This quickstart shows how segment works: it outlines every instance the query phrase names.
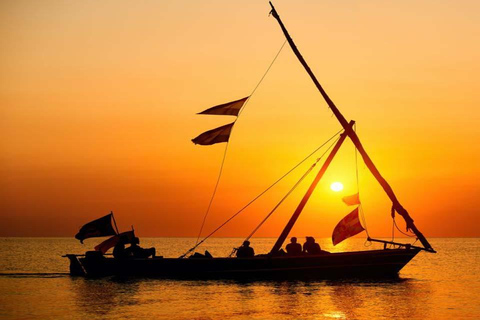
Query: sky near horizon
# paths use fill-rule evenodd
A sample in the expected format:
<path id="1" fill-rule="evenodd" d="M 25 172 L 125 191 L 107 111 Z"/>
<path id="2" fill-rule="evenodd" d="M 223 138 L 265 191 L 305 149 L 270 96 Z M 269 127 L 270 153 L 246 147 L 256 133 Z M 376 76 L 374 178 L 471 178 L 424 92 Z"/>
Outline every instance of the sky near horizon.
<path id="1" fill-rule="evenodd" d="M 206 108 L 250 95 L 285 39 L 275 19 L 269 16 L 269 1 L 87 1 L 5 1 L 0 4 L 0 236 L 73 236 L 84 223 L 113 211 L 121 230 L 134 226 L 139 236 L 196 236 L 215 184 L 225 145 L 198 146 L 189 141 L 202 132 L 233 121 L 234 117 L 195 115 Z M 370 156 L 426 237 L 480 237 L 480 213 L 478 202 L 480 191 L 480 92 L 478 82 L 480 71 L 480 2 L 463 0 L 351 1 L 275 1 L 276 8 L 308 64 L 345 117 L 356 121 L 358 134 Z M 222 178 L 203 234 L 215 228 L 341 128 L 287 44 L 271 69 L 243 111 L 232 132 Z M 329 237 L 336 223 L 352 210 L 341 202 L 342 197 L 356 192 L 354 146 L 347 140 L 307 205 L 291 234 Z M 391 236 L 390 202 L 363 164 L 359 163 L 359 188 L 370 236 Z M 221 236 L 246 237 L 313 162 L 313 157 L 217 234 Z M 286 201 L 256 235 L 277 237 L 313 178 L 316 170 Z M 331 182 L 340 181 L 346 188 L 338 194 L 329 189 Z"/>

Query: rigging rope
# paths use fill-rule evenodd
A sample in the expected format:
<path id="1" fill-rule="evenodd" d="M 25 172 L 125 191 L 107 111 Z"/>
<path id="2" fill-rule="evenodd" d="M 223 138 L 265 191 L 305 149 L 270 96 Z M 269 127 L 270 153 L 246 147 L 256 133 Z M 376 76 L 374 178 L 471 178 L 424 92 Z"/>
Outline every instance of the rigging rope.
<path id="1" fill-rule="evenodd" d="M 226 144 L 223 157 L 221 164 L 220 169 L 216 183 L 214 189 L 212 196 L 210 199 L 206 212 L 203 219 L 201 227 L 197 236 L 197 238 L 195 244 L 197 244 L 201 235 L 202 232 L 208 215 L 215 196 L 219 184 L 223 169 L 227 153 L 228 145 L 229 142 L 227 140 Z"/>
<path id="2" fill-rule="evenodd" d="M 243 107 L 239 112 L 238 116 L 240 116 L 240 115 L 246 107 L 251 98 L 268 73 L 276 60 L 287 42 L 287 40 L 285 40 L 277 53 L 269 66 L 260 80 L 251 93 L 249 97 L 245 103 Z"/>
<path id="3" fill-rule="evenodd" d="M 395 221 L 396 220 L 392 219 L 393 220 L 392 227 L 392 237 L 391 242 L 394 242 L 394 235 L 395 231 L 394 224 L 395 226 Z"/>
<path id="4" fill-rule="evenodd" d="M 395 232 L 394 228 L 395 228 L 402 234 L 408 237 L 415 237 L 415 235 L 408 234 L 403 232 L 397 225 L 396 222 L 395 217 L 392 213 L 392 218 L 393 222 L 392 227 L 392 240 L 391 240 L 393 243 L 395 236 Z M 356 172 L 357 192 L 360 199 L 359 184 L 358 161 L 358 151 L 356 147 L 355 148 L 355 156 Z M 369 233 L 367 227 L 366 221 L 362 204 L 360 201 L 359 209 L 361 218 L 368 238 L 370 238 Z M 355 132 L 357 131 L 356 124 L 355 122 L 354 127 Z"/>
<path id="5" fill-rule="evenodd" d="M 356 176 L 357 192 L 359 200 L 360 200 L 359 183 L 358 161 L 358 151 L 356 147 L 357 146 L 354 146 L 355 150 L 355 164 Z M 360 216 L 361 218 L 368 238 L 370 237 L 368 231 L 365 217 L 362 203 L 360 202 L 359 208 Z M 355 132 L 357 131 L 356 122 L 354 125 L 354 130 Z"/>
<path id="6" fill-rule="evenodd" d="M 394 242 L 395 232 L 395 228 L 402 234 L 408 237 L 416 237 L 415 235 L 411 235 L 407 234 L 400 230 L 396 223 L 395 217 L 393 215 L 392 217 L 392 240 L 390 241 Z M 418 237 L 417 237 L 413 244 L 412 245 L 416 243 L 418 241 Z M 390 246 L 395 247 L 393 244 Z"/>
<path id="7" fill-rule="evenodd" d="M 196 244 L 179 258 L 183 258 L 194 250 L 209 238 L 243 211 L 249 206 L 273 187 L 293 171 L 299 166 L 328 143 L 339 134 L 344 130 L 341 129 L 313 151 L 309 154 L 302 160 L 268 187 L 238 211 L 218 227 Z"/>
<path id="8" fill-rule="evenodd" d="M 304 179 L 314 168 L 317 164 L 323 157 L 333 146 L 340 138 L 339 136 L 328 148 L 312 165 L 305 173 L 288 192 L 279 202 L 270 212 L 251 233 L 244 241 L 248 241 L 268 219 L 276 210 L 283 202 L 297 187 Z"/>
<path id="9" fill-rule="evenodd" d="M 415 237 L 417 236 L 413 234 L 409 234 L 405 233 L 402 231 L 401 230 L 397 225 L 396 222 L 395 217 L 393 217 L 393 221 L 394 225 L 399 232 L 404 235 L 408 237 Z"/>
<path id="10" fill-rule="evenodd" d="M 214 189 L 213 193 L 203 219 L 201 227 L 197 237 L 195 245 L 197 245 L 204 227 L 206 220 L 211 208 L 221 177 L 227 153 L 228 146 L 229 142 L 227 140 L 224 153 L 219 173 Z M 240 110 L 237 116 L 237 118 L 234 122 L 235 124 L 243 110 L 246 106 L 255 92 L 262 82 L 278 57 L 281 52 L 287 41 L 285 40 L 277 53 L 267 69 L 249 96 L 244 105 Z M 233 127 L 232 130 L 233 132 Z"/>

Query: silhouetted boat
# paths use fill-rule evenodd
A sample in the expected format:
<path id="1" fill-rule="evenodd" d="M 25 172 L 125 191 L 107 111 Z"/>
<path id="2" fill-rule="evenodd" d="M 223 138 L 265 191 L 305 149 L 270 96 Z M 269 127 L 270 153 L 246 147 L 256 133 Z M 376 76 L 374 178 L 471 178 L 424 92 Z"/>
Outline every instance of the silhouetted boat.
<path id="1" fill-rule="evenodd" d="M 185 258 L 186 254 L 179 258 L 142 258 L 116 259 L 93 250 L 83 255 L 66 254 L 70 261 L 70 270 L 72 275 L 84 275 L 94 277 L 112 275 L 150 276 L 160 277 L 196 279 L 205 278 L 231 278 L 266 279 L 270 278 L 291 279 L 349 277 L 386 277 L 394 276 L 420 251 L 435 252 L 427 240 L 417 228 L 409 214 L 399 202 L 388 182 L 382 177 L 362 145 L 359 138 L 353 129 L 354 121 L 348 122 L 328 96 L 299 52 L 271 2 L 271 13 L 278 22 L 290 46 L 320 92 L 335 116 L 344 129 L 308 190 L 269 253 L 247 258 L 217 258 L 201 256 Z M 367 238 L 371 241 L 383 243 L 385 249 L 351 252 L 292 255 L 285 254 L 281 248 L 311 195 L 342 144 L 348 136 L 362 157 L 365 164 L 380 184 L 392 202 L 392 217 L 397 213 L 404 218 L 408 230 L 413 232 L 423 247 L 389 241 Z M 227 141 L 234 122 L 216 129 L 208 131 L 194 139 L 194 143 L 206 145 Z M 358 214 L 355 210 L 338 224 L 340 239 L 334 240 L 334 244 L 360 232 L 363 228 L 358 220 Z M 205 110 L 203 114 L 237 115 L 248 97 Z M 89 231 L 92 234 L 91 226 L 101 220 L 105 222 L 106 216 L 83 227 L 77 238 L 81 241 Z M 205 239 L 186 252 L 191 254 Z M 109 234 L 116 233 L 112 228 L 107 227 Z M 358 229 L 351 232 L 347 229 L 353 226 Z M 307 173 L 314 167 L 315 163 Z"/>
<path id="2" fill-rule="evenodd" d="M 95 254 L 85 257 L 70 255 L 72 275 L 85 275 L 93 277 L 116 275 L 156 277 L 192 279 L 314 279 L 356 277 L 389 277 L 396 276 L 401 269 L 421 250 L 417 248 L 409 248 L 406 249 L 372 250 L 367 251 L 336 253 L 292 257 L 267 255 L 250 258 L 165 258 L 131 259 L 120 261 L 111 257 L 105 257 L 100 254 Z"/>

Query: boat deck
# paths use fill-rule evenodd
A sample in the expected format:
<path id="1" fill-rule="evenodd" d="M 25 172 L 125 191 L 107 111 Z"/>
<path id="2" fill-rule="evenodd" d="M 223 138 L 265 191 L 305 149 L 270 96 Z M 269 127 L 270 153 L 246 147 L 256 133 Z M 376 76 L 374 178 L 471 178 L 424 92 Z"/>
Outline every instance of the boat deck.
<path id="1" fill-rule="evenodd" d="M 166 258 L 131 259 L 121 260 L 100 255 L 94 255 L 83 257 L 77 257 L 73 255 L 69 255 L 72 271 L 72 264 L 79 264 L 85 276 L 94 277 L 117 275 L 175 278 L 202 279 L 207 278 L 283 278 L 287 279 L 294 278 L 313 278 L 356 277 L 362 276 L 371 277 L 378 277 L 395 276 L 420 250 L 413 248 L 408 249 L 393 249 L 335 253 L 316 255 L 288 256 L 277 256 L 261 255 L 249 258 Z"/>

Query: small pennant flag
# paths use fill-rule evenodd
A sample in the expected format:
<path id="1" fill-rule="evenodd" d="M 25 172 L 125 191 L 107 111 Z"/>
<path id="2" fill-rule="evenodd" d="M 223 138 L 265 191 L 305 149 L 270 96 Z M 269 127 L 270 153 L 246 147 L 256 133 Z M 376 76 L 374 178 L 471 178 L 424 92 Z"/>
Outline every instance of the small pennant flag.
<path id="1" fill-rule="evenodd" d="M 223 142 L 228 142 L 230 135 L 234 122 L 227 125 L 222 126 L 205 132 L 201 134 L 192 140 L 193 144 L 206 145 L 210 145 Z"/>
<path id="2" fill-rule="evenodd" d="M 361 224 L 359 218 L 358 212 L 358 208 L 357 208 L 343 218 L 337 225 L 334 230 L 332 235 L 332 239 L 333 245 L 336 245 L 344 240 L 357 234 L 363 231 L 364 229 Z"/>
<path id="3" fill-rule="evenodd" d="M 360 203 L 359 193 L 356 193 L 356 194 L 348 196 L 343 197 L 342 199 L 345 204 L 349 206 L 355 205 L 359 205 Z"/>
<path id="4" fill-rule="evenodd" d="M 231 115 L 238 116 L 239 113 L 244 104 L 249 97 L 247 97 L 231 102 L 212 107 L 197 114 L 225 115 Z"/>

